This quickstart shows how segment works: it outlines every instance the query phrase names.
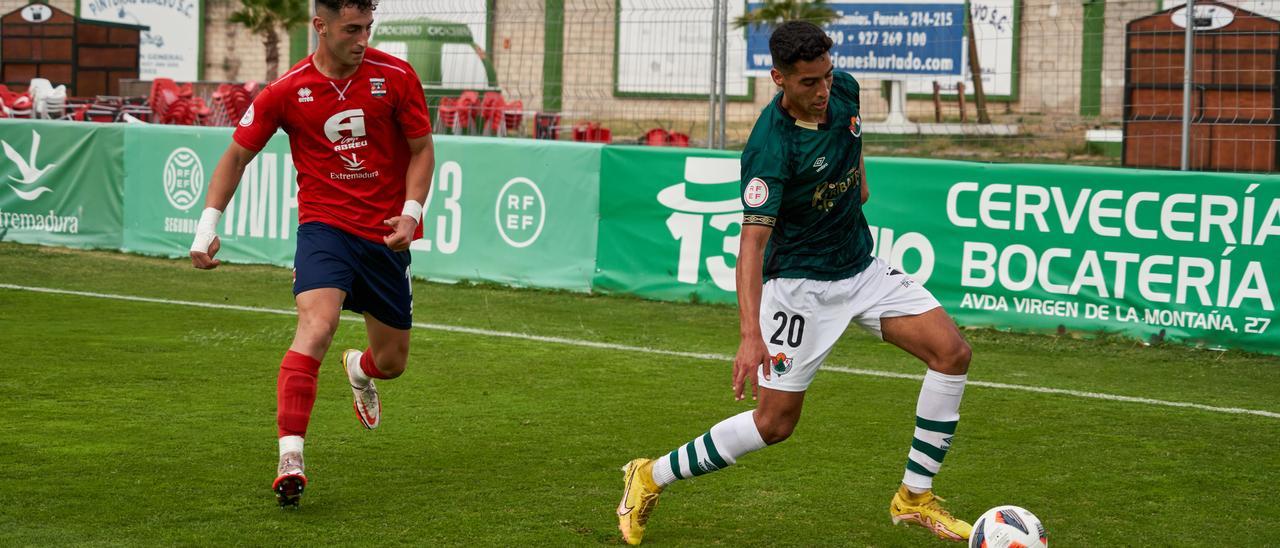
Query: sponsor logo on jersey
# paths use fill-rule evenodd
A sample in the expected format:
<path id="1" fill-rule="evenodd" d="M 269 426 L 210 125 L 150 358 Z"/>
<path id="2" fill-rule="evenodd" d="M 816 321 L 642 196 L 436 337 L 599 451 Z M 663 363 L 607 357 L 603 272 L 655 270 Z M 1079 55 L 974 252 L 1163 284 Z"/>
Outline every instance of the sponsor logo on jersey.
<path id="1" fill-rule="evenodd" d="M 829 164 L 826 163 L 826 157 L 820 157 L 814 162 L 813 167 L 817 170 L 815 171 L 819 173 L 825 169 Z"/>
<path id="2" fill-rule="evenodd" d="M 297 99 L 299 103 L 305 103 L 314 101 L 314 97 L 312 97 L 312 91 L 307 87 L 302 87 L 297 90 L 298 99 Z"/>
<path id="3" fill-rule="evenodd" d="M 239 122 L 239 126 L 246 127 L 252 125 L 254 118 L 254 108 L 252 103 L 249 108 L 242 117 Z"/>
<path id="4" fill-rule="evenodd" d="M 788 357 L 785 353 L 778 353 L 774 358 L 771 366 L 774 374 L 777 375 L 781 375 L 785 374 L 791 370 L 793 365 L 793 358 Z"/>
<path id="5" fill-rule="evenodd" d="M 370 78 L 371 90 L 371 95 L 374 97 L 381 97 L 386 95 L 385 82 L 385 78 Z"/>
<path id="6" fill-rule="evenodd" d="M 856 138 L 860 138 L 862 131 L 862 127 L 860 115 L 856 115 L 850 118 L 851 123 L 849 127 L 850 133 Z"/>
<path id="7" fill-rule="evenodd" d="M 860 181 L 860 173 L 857 166 L 847 172 L 843 178 L 837 181 L 820 182 L 816 185 L 811 205 L 820 211 L 827 212 L 834 208 L 837 200 L 851 188 L 856 188 Z"/>
<path id="8" fill-rule="evenodd" d="M 769 193 L 768 185 L 760 178 L 754 178 L 749 181 L 744 190 L 743 195 L 743 200 L 746 205 L 750 207 L 759 207 L 763 205 L 767 202 Z"/>
<path id="9" fill-rule="evenodd" d="M 339 157 L 344 161 L 344 169 L 348 171 L 363 171 L 364 160 L 359 160 L 355 153 L 351 154 L 350 158 L 339 153 Z"/>
<path id="10" fill-rule="evenodd" d="M 350 109 L 334 114 L 324 122 L 324 133 L 331 142 L 337 142 L 344 137 L 362 137 L 366 136 L 365 123 L 365 117 L 362 109 Z M 348 135 L 343 135 L 344 131 Z"/>
<path id="11" fill-rule="evenodd" d="M 347 137 L 340 140 L 338 144 L 333 149 L 338 152 L 365 147 L 368 145 L 368 141 L 357 137 Z"/>

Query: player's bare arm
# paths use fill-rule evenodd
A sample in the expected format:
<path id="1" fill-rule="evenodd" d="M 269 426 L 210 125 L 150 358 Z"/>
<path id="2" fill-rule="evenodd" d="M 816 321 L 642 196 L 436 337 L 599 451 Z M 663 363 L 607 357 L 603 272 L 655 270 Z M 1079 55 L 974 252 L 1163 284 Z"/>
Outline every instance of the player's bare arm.
<path id="1" fill-rule="evenodd" d="M 869 193 L 868 178 L 865 165 L 865 157 L 860 157 L 859 161 L 860 165 L 859 171 L 861 175 L 861 201 L 864 205 L 869 199 Z"/>
<path id="2" fill-rule="evenodd" d="M 384 238 L 386 245 L 394 251 L 402 251 L 408 249 L 417 226 L 421 222 L 422 208 L 431 186 L 431 180 L 434 167 L 434 147 L 430 133 L 421 137 L 408 140 L 411 156 L 406 175 L 406 203 L 401 215 L 383 221 L 384 224 L 392 228 L 393 232 Z"/>
<path id="3" fill-rule="evenodd" d="M 763 225 L 745 224 L 742 231 L 740 248 L 736 270 L 736 278 L 739 309 L 741 342 L 734 361 L 733 386 L 735 400 L 743 400 L 746 378 L 750 378 L 753 400 L 757 397 L 755 369 L 770 358 L 760 330 L 759 315 L 762 287 L 763 251 L 772 231 L 771 227 Z M 771 371 L 766 367 L 764 371 L 767 378 Z"/>
<path id="4" fill-rule="evenodd" d="M 214 257 L 221 246 L 216 232 L 216 225 L 223 211 L 229 203 L 237 188 L 246 167 L 258 153 L 248 149 L 232 141 L 216 166 L 212 176 L 204 210 L 202 214 L 190 252 L 193 266 L 199 269 L 212 269 L 221 264 Z"/>

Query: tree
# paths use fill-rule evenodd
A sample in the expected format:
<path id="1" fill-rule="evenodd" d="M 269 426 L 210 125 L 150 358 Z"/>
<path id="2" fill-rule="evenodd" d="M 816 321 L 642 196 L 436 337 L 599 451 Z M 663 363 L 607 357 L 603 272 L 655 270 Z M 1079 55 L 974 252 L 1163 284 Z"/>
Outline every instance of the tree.
<path id="1" fill-rule="evenodd" d="M 307 0 L 241 0 L 242 8 L 230 15 L 229 21 L 243 25 L 253 32 L 261 36 L 265 47 L 266 77 L 268 81 L 275 80 L 279 73 L 280 45 L 279 29 L 283 28 L 287 33 L 298 25 L 308 22 L 310 18 Z"/>
<path id="2" fill-rule="evenodd" d="M 835 11 L 826 5 L 826 0 L 765 0 L 764 5 L 739 17 L 734 20 L 735 28 L 743 28 L 748 26 L 757 27 L 764 25 L 776 25 L 789 20 L 797 20 L 809 22 L 821 27 L 838 19 L 840 15 Z"/>

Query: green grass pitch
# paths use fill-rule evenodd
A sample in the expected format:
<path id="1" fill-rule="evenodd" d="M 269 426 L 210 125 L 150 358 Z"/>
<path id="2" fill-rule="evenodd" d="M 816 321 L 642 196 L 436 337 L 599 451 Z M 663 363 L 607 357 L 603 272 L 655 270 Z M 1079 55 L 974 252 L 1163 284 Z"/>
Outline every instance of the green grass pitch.
<path id="1" fill-rule="evenodd" d="M 275 472 L 275 377 L 294 325 L 289 315 L 0 288 L 0 409 L 0 545 L 296 545 L 563 546 L 619 544 L 613 513 L 622 490 L 620 466 L 633 457 L 664 454 L 750 404 L 731 401 L 729 361 L 416 328 L 407 375 L 380 385 L 384 398 L 383 426 L 363 431 L 351 409 L 350 392 L 336 364 L 337 350 L 365 344 L 361 322 L 343 322 L 324 366 L 307 442 L 308 488 L 299 511 L 281 511 L 268 488 Z M 1262 411 L 1259 415 L 970 385 L 957 435 L 935 487 L 955 513 L 970 520 L 999 503 L 1024 506 L 1042 518 L 1056 546 L 1262 546 L 1277 542 L 1274 488 L 1280 477 L 1280 358 L 1166 346 L 965 330 L 975 352 L 970 379 Z M 887 509 L 910 447 L 918 380 L 823 371 L 810 389 L 803 418 L 792 440 L 745 457 L 728 470 L 668 488 L 650 524 L 646 546 L 943 546 L 922 530 L 891 526 Z M 738 344 L 735 308 L 650 302 L 627 298 L 415 282 L 417 322 L 679 351 L 731 355 Z M 228 264 L 213 272 L 195 272 L 187 262 L 0 243 L 0 284 L 283 310 L 292 309 L 289 270 Z M 827 363 L 851 369 L 923 374 L 923 366 L 897 349 L 851 328 Z"/>

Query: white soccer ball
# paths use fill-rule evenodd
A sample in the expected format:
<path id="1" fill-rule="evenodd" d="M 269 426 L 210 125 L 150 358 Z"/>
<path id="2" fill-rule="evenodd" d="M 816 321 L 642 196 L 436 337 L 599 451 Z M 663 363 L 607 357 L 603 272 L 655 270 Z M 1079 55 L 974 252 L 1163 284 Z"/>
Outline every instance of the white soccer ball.
<path id="1" fill-rule="evenodd" d="M 1007 505 L 992 508 L 984 513 L 974 524 L 972 533 L 969 540 L 969 548 L 1048 548 L 1048 541 L 1043 523 L 1033 514 L 1022 507 Z"/>

